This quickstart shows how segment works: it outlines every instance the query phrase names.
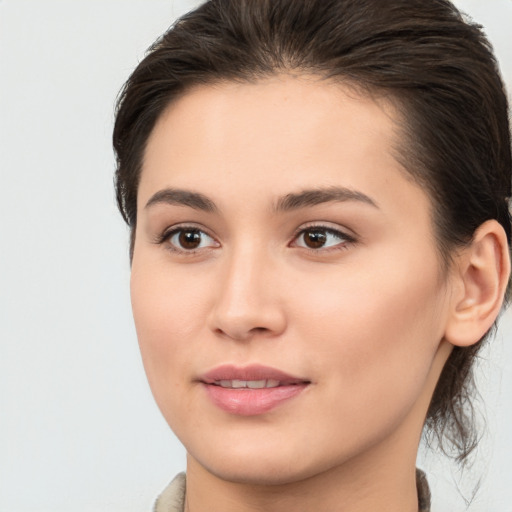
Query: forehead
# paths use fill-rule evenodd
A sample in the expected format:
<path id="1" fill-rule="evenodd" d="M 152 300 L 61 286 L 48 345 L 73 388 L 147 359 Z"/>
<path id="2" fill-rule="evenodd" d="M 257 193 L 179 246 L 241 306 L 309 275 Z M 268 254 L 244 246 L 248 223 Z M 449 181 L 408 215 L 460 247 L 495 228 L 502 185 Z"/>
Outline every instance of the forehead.
<path id="1" fill-rule="evenodd" d="M 206 190 L 211 195 L 233 200 L 256 194 L 262 197 L 279 196 L 301 189 L 334 186 L 361 189 L 368 195 L 389 195 L 383 200 L 396 201 L 416 187 L 415 194 L 424 195 L 407 177 L 407 173 L 394 156 L 397 144 L 400 139 L 397 124 L 398 115 L 391 102 L 359 93 L 354 88 L 313 77 L 283 75 L 251 83 L 226 82 L 195 87 L 173 102 L 158 120 L 146 146 L 139 192 L 139 209 L 157 189 L 169 187 Z"/>

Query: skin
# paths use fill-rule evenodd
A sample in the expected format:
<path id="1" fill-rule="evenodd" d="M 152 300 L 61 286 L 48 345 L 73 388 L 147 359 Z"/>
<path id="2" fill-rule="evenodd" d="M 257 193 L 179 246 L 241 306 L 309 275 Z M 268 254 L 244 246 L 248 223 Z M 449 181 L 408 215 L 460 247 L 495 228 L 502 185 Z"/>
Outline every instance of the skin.
<path id="1" fill-rule="evenodd" d="M 279 76 L 249 84 L 225 83 L 195 88 L 173 103 L 159 120 L 147 144 L 138 194 L 138 214 L 131 283 L 133 310 L 143 360 L 152 391 L 164 417 L 187 449 L 187 511 L 198 512 L 209 510 L 236 511 L 416 511 L 415 458 L 427 408 L 440 372 L 452 348 L 445 335 L 452 318 L 454 299 L 461 295 L 460 272 L 443 272 L 434 239 L 430 200 L 392 156 L 397 141 L 396 114 L 390 104 L 358 95 L 347 88 L 310 77 Z M 312 382 L 301 394 L 265 414 L 245 417 L 224 412 L 211 402 L 197 378 L 209 370 L 226 363 L 242 366 L 258 362 L 307 379 Z M 279 210 L 276 206 L 286 195 L 341 186 L 360 196 Z M 178 203 L 150 198 L 169 188 L 204 194 L 214 212 Z M 170 227 L 202 230 L 200 247 L 193 251 L 179 246 L 179 235 L 161 240 Z M 326 246 L 308 249 L 303 229 L 320 226 L 339 232 L 339 236 L 325 231 Z"/>

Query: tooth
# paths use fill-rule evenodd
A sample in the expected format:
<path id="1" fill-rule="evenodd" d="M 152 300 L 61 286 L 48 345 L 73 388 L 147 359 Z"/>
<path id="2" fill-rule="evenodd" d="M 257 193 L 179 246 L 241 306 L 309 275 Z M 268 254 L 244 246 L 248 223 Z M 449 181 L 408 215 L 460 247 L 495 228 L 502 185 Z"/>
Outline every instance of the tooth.
<path id="1" fill-rule="evenodd" d="M 247 387 L 253 389 L 260 389 L 265 387 L 266 381 L 264 380 L 259 380 L 255 381 L 247 381 Z"/>
<path id="2" fill-rule="evenodd" d="M 247 388 L 251 389 L 274 388 L 280 386 L 280 381 L 272 379 L 264 380 L 253 380 L 249 381 L 237 379 L 232 380 L 224 380 L 216 381 L 215 384 L 221 387 L 225 388 L 240 389 Z"/>

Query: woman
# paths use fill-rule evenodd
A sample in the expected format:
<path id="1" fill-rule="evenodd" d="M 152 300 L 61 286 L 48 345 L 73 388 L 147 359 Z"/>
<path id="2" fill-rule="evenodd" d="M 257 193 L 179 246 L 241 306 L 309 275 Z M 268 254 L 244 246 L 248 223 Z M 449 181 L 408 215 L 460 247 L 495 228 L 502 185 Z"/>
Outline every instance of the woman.
<path id="1" fill-rule="evenodd" d="M 446 0 L 213 0 L 183 18 L 160 39 L 130 77 L 119 100 L 114 136 L 118 164 L 116 183 L 120 209 L 131 229 L 132 303 L 141 352 L 152 391 L 164 417 L 187 449 L 187 476 L 180 475 L 163 493 L 156 505 L 157 512 L 221 510 L 308 511 L 429 511 L 429 487 L 414 465 L 422 430 L 435 432 L 464 459 L 476 443 L 470 408 L 472 361 L 501 311 L 509 277 L 511 155 L 506 96 L 489 45 L 478 27 L 466 22 Z"/>

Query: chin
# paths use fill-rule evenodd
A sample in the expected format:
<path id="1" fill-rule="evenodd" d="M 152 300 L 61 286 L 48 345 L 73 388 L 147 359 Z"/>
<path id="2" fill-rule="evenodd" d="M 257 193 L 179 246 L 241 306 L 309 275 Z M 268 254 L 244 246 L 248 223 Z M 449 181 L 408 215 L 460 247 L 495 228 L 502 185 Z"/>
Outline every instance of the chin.
<path id="1" fill-rule="evenodd" d="M 295 483 L 306 479 L 318 473 L 312 467 L 309 471 L 296 467 L 292 467 L 289 461 L 274 461 L 266 459 L 262 459 L 250 462 L 244 461 L 223 460 L 220 464 L 217 459 L 214 464 L 210 465 L 206 463 L 199 462 L 209 473 L 225 481 L 239 484 L 260 486 L 278 486 Z"/>
<path id="2" fill-rule="evenodd" d="M 193 450 L 188 453 L 189 464 L 198 464 L 208 472 L 216 477 L 228 482 L 247 485 L 278 486 L 291 484 L 306 480 L 343 464 L 345 460 L 342 455 L 335 457 L 331 450 L 329 454 L 323 454 L 306 449 L 304 445 L 298 446 L 282 443 L 280 447 L 248 442 L 237 447 L 232 446 L 228 449 L 225 445 L 214 450 L 199 447 L 196 457 Z"/>

